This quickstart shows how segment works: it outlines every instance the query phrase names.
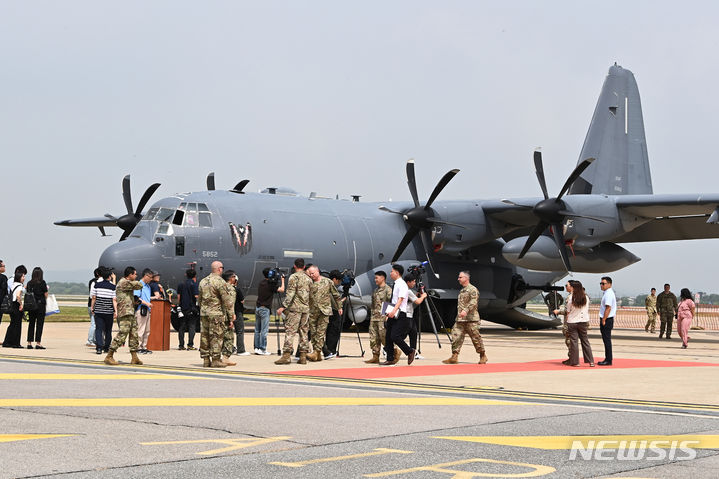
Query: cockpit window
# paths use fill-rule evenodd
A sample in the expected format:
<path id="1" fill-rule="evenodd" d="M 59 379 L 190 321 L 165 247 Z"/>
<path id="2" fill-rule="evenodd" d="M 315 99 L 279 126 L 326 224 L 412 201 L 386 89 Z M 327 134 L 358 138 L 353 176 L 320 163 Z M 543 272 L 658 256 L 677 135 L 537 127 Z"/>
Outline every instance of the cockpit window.
<path id="1" fill-rule="evenodd" d="M 187 211 L 190 212 L 197 212 L 197 203 L 188 203 L 187 206 Z"/>
<path id="2" fill-rule="evenodd" d="M 199 215 L 199 225 L 202 227 L 212 227 L 211 213 L 207 212 L 200 212 Z"/>
<path id="3" fill-rule="evenodd" d="M 155 217 L 159 209 L 160 208 L 151 208 L 145 215 L 142 219 L 143 220 L 153 220 Z"/>
<path id="4" fill-rule="evenodd" d="M 174 231 L 171 224 L 167 223 L 161 223 L 158 228 L 157 230 L 157 234 L 160 235 L 171 235 L 175 232 Z"/>
<path id="5" fill-rule="evenodd" d="M 155 218 L 158 221 L 170 221 L 174 218 L 175 210 L 171 208 L 160 208 Z"/>
<path id="6" fill-rule="evenodd" d="M 185 220 L 184 225 L 187 227 L 197 227 L 199 224 L 198 213 L 196 212 L 189 212 L 185 214 Z"/>
<path id="7" fill-rule="evenodd" d="M 209 209 L 205 203 L 198 203 L 198 208 L 199 212 L 209 212 Z"/>

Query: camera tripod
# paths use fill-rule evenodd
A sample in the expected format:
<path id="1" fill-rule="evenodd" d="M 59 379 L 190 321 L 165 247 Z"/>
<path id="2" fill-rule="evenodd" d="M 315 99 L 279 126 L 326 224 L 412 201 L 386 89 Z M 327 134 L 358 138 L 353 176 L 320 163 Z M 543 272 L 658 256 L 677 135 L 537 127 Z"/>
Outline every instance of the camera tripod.
<path id="1" fill-rule="evenodd" d="M 439 348 L 441 349 L 441 345 L 434 320 L 433 310 L 441 326 L 451 343 L 452 339 L 448 332 L 437 307 L 434 303 L 430 295 L 428 294 L 424 303 L 426 308 L 426 312 L 430 320 L 430 323 Z M 419 352 L 421 353 L 421 317 L 425 314 L 420 314 L 417 319 L 418 342 L 417 343 Z M 425 290 L 424 284 L 421 283 L 420 292 Z"/>
<path id="2" fill-rule="evenodd" d="M 340 331 L 340 335 L 338 339 L 336 353 L 338 358 L 341 357 L 364 357 L 365 352 L 363 348 L 359 332 L 358 325 L 357 325 L 349 291 L 343 291 L 342 298 L 347 298 L 344 302 L 343 312 L 341 320 Z M 355 327 L 360 348 L 361 354 L 358 356 L 346 356 L 348 355 L 341 356 L 340 353 L 341 331 L 344 324 L 346 318 L 350 318 L 350 319 Z"/>
<path id="3" fill-rule="evenodd" d="M 271 304 L 271 314 L 274 309 L 274 315 L 276 331 L 277 347 L 277 352 L 278 356 L 282 356 L 282 350 L 280 342 L 280 315 L 277 314 L 277 309 L 282 306 L 282 301 L 279 292 L 275 291 L 273 294 L 273 298 Z M 282 322 L 284 327 L 284 319 Z"/>

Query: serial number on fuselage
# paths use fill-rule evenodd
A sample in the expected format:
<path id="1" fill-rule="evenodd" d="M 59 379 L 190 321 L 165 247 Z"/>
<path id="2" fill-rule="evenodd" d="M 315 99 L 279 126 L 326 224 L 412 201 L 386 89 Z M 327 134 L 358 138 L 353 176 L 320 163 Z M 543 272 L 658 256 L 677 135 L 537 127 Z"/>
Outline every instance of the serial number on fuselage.
<path id="1" fill-rule="evenodd" d="M 209 258 L 214 258 L 218 257 L 218 252 L 216 251 L 202 251 L 202 257 Z"/>

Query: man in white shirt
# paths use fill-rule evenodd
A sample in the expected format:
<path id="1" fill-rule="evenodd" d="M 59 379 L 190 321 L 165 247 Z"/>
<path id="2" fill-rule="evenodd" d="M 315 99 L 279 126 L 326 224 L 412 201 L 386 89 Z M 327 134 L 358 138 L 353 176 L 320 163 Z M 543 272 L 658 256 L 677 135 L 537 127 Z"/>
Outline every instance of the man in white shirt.
<path id="1" fill-rule="evenodd" d="M 396 364 L 399 358 L 395 358 L 394 344 L 396 344 L 408 358 L 408 365 L 414 361 L 416 351 L 404 342 L 409 330 L 409 320 L 407 317 L 407 309 L 408 287 L 402 277 L 405 269 L 400 265 L 394 264 L 390 273 L 390 276 L 394 283 L 391 306 L 391 309 L 388 311 L 386 325 L 386 342 L 385 346 L 386 360 L 382 365 L 392 365 Z"/>
<path id="2" fill-rule="evenodd" d="M 617 309 L 617 303 L 615 294 L 612 288 L 612 279 L 607 276 L 601 277 L 600 286 L 603 292 L 599 313 L 600 315 L 600 330 L 604 344 L 605 352 L 605 360 L 596 363 L 601 366 L 611 366 L 613 361 L 611 334 L 613 327 L 614 319 Z"/>

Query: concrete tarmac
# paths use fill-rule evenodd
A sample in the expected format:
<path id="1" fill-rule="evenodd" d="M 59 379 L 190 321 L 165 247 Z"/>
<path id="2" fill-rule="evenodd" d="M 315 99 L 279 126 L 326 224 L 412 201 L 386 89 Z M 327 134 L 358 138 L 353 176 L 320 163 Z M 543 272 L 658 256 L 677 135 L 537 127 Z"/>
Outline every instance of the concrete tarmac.
<path id="1" fill-rule="evenodd" d="M 202 369 L 198 351 L 169 350 L 141 356 L 145 366 L 129 367 L 129 354 L 124 347 L 115 356 L 126 364 L 106 367 L 92 349 L 85 347 L 87 323 L 47 323 L 44 335 L 45 350 L 0 349 L 0 443 L 0 477 L 185 477 L 193 475 L 237 477 L 460 477 L 719 477 L 719 409 L 716 380 L 719 375 L 719 334 L 692 330 L 689 349 L 681 350 L 679 339 L 661 340 L 641 331 L 615 330 L 613 367 L 562 367 L 567 352 L 560 331 L 515 331 L 485 323 L 483 336 L 490 362 L 482 366 L 468 339 L 462 350 L 459 365 L 442 365 L 441 360 L 450 355 L 448 338 L 440 336 L 441 350 L 432 334 L 422 334 L 422 358 L 409 367 L 404 360 L 392 367 L 363 364 L 356 334 L 344 333 L 340 346 L 341 358 L 305 365 L 274 366 L 275 356 L 232 356 L 239 365 L 224 369 Z M 590 332 L 596 362 L 604 356 L 598 331 Z M 246 347 L 252 351 L 252 333 L 246 335 Z M 366 333 L 361 335 L 363 349 L 369 347 Z M 270 336 L 270 350 L 276 349 L 276 337 Z"/>

